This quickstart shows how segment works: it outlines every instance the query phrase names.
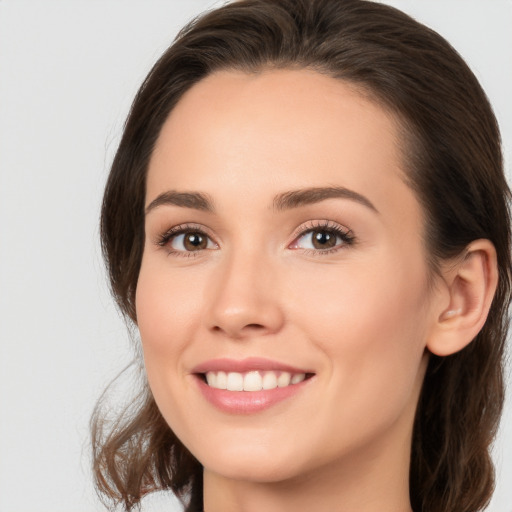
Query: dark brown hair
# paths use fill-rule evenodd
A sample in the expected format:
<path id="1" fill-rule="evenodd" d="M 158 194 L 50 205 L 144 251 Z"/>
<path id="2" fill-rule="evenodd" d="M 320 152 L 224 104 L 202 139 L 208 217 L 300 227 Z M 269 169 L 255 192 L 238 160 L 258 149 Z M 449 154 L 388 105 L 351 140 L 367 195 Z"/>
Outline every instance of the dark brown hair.
<path id="1" fill-rule="evenodd" d="M 484 91 L 462 58 L 441 36 L 394 8 L 364 0 L 241 0 L 207 13 L 186 26 L 149 73 L 134 100 L 106 186 L 101 217 L 101 237 L 114 297 L 123 313 L 136 323 L 134 300 L 144 241 L 145 180 L 149 160 L 163 123 L 184 93 L 200 80 L 216 70 L 237 69 L 251 74 L 267 68 L 307 68 L 353 84 L 397 116 L 403 138 L 401 145 L 409 183 L 423 207 L 426 219 L 425 239 L 433 272 L 442 260 L 460 254 L 471 241 L 482 238 L 490 239 L 498 251 L 499 285 L 486 323 L 476 339 L 459 353 L 443 358 L 431 355 L 415 419 L 410 474 L 411 504 L 416 512 L 467 512 L 481 510 L 488 503 L 494 486 L 494 471 L 488 449 L 495 435 L 503 404 L 503 357 L 510 298 L 510 258 L 509 191 L 504 176 L 498 126 Z M 173 433 L 160 414 L 146 383 L 140 395 L 113 423 L 105 422 L 98 407 L 92 421 L 95 477 L 100 491 L 129 510 L 146 494 L 157 489 L 170 489 L 189 501 L 188 510 L 202 509 L 202 468 Z"/>

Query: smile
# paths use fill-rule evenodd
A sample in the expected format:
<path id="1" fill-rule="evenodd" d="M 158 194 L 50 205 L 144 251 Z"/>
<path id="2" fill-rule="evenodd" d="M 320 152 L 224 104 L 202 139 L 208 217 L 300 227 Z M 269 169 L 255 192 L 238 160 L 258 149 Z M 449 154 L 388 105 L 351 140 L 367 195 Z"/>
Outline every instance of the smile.
<path id="1" fill-rule="evenodd" d="M 297 384 L 305 380 L 306 373 L 292 373 L 284 371 L 279 372 L 275 371 L 250 371 L 245 373 L 217 371 L 219 372 L 210 371 L 205 375 L 208 386 L 217 389 L 232 391 L 240 391 L 255 392 L 263 390 L 271 390 Z"/>
<path id="2" fill-rule="evenodd" d="M 225 413 L 236 414 L 247 414 L 258 413 L 299 394 L 304 393 L 310 382 L 314 380 L 315 373 L 271 360 L 259 358 L 250 358 L 242 360 L 227 359 L 223 358 L 207 361 L 195 367 L 192 372 L 201 394 L 206 400 L 217 409 Z"/>

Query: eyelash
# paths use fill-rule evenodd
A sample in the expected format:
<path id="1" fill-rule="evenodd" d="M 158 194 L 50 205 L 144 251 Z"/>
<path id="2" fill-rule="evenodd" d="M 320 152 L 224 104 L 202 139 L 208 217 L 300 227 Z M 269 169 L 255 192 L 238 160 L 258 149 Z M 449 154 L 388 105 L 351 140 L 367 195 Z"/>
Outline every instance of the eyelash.
<path id="1" fill-rule="evenodd" d="M 298 240 L 310 233 L 317 231 L 326 231 L 341 239 L 342 244 L 329 249 L 322 250 L 320 249 L 307 249 L 295 248 L 294 250 L 301 249 L 303 253 L 310 255 L 317 255 L 321 256 L 334 253 L 346 247 L 354 244 L 356 240 L 351 230 L 346 229 L 331 221 L 324 220 L 322 221 L 311 221 L 301 228 L 294 234 L 294 238 L 292 244 L 296 244 Z M 157 238 L 156 244 L 162 247 L 166 247 L 173 238 L 186 233 L 196 233 L 211 240 L 211 237 L 200 226 L 192 224 L 181 224 L 171 228 Z M 196 257 L 204 250 L 192 251 L 181 251 L 172 249 L 167 247 L 169 255 L 181 257 Z"/>
<path id="2" fill-rule="evenodd" d="M 162 247 L 166 247 L 173 238 L 186 233 L 197 233 L 211 240 L 211 237 L 206 233 L 204 229 L 197 225 L 191 224 L 181 224 L 171 228 L 158 237 L 156 244 Z M 169 255 L 181 257 L 197 257 L 202 250 L 194 251 L 179 251 L 174 249 L 167 247 Z"/>
<path id="3" fill-rule="evenodd" d="M 301 249 L 306 255 L 323 256 L 335 253 L 349 246 L 354 245 L 356 239 L 352 231 L 343 227 L 338 224 L 328 220 L 323 220 L 321 221 L 311 221 L 304 226 L 301 226 L 294 236 L 294 240 L 291 244 L 296 244 L 299 239 L 310 233 L 317 231 L 324 231 L 334 235 L 337 238 L 341 238 L 342 244 L 329 249 L 322 250 L 320 249 Z"/>

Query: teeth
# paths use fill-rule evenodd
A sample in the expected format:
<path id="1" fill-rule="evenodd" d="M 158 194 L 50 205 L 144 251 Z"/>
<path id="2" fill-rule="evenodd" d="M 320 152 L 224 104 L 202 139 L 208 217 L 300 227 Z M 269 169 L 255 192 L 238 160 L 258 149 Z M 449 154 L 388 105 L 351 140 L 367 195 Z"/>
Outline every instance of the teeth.
<path id="1" fill-rule="evenodd" d="M 227 387 L 227 374 L 221 371 L 217 373 L 217 376 L 216 387 L 220 389 L 226 389 Z M 210 372 L 208 373 L 212 373 L 214 372 Z"/>
<path id="2" fill-rule="evenodd" d="M 305 381 L 305 374 L 303 373 L 301 374 L 294 374 L 291 378 L 291 384 L 296 384 L 302 382 L 304 379 Z"/>
<path id="3" fill-rule="evenodd" d="M 290 383 L 291 378 L 291 374 L 288 372 L 282 372 L 277 379 L 277 383 L 278 387 L 285 387 L 289 385 Z"/>
<path id="4" fill-rule="evenodd" d="M 263 378 L 263 381 L 262 386 L 264 390 L 275 389 L 277 386 L 277 377 L 275 373 L 276 372 L 266 372 Z"/>
<path id="5" fill-rule="evenodd" d="M 210 387 L 218 388 L 218 383 L 217 385 L 218 378 L 217 374 L 216 374 L 213 372 L 208 372 L 206 375 L 207 382 Z"/>
<path id="6" fill-rule="evenodd" d="M 246 373 L 230 372 L 228 373 L 220 371 L 218 372 L 206 372 L 206 379 L 209 386 L 218 389 L 225 389 L 231 391 L 252 391 L 269 390 L 281 387 L 297 384 L 305 380 L 306 373 L 293 374 L 286 372 L 262 371 L 251 371 Z"/>
<path id="7" fill-rule="evenodd" d="M 246 374 L 243 379 L 243 391 L 258 391 L 262 389 L 262 377 L 257 371 L 253 371 Z"/>
<path id="8" fill-rule="evenodd" d="M 230 391 L 242 391 L 243 389 L 244 383 L 244 379 L 243 375 L 239 373 L 232 372 L 227 374 L 227 387 L 226 389 Z"/>

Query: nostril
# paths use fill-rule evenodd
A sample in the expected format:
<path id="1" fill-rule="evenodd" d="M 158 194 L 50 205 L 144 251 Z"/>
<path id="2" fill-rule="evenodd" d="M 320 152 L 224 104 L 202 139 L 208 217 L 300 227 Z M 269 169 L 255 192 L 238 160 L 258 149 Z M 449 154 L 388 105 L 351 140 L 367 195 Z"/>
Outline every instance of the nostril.
<path id="1" fill-rule="evenodd" d="M 239 328 L 239 333 L 241 333 L 245 331 L 264 330 L 265 328 L 263 325 L 255 323 L 250 323 L 252 324 L 248 324 L 244 325 L 240 330 Z M 212 330 L 217 332 L 221 331 L 225 331 L 228 332 L 228 329 L 224 329 L 222 326 L 216 325 L 212 327 Z"/>

